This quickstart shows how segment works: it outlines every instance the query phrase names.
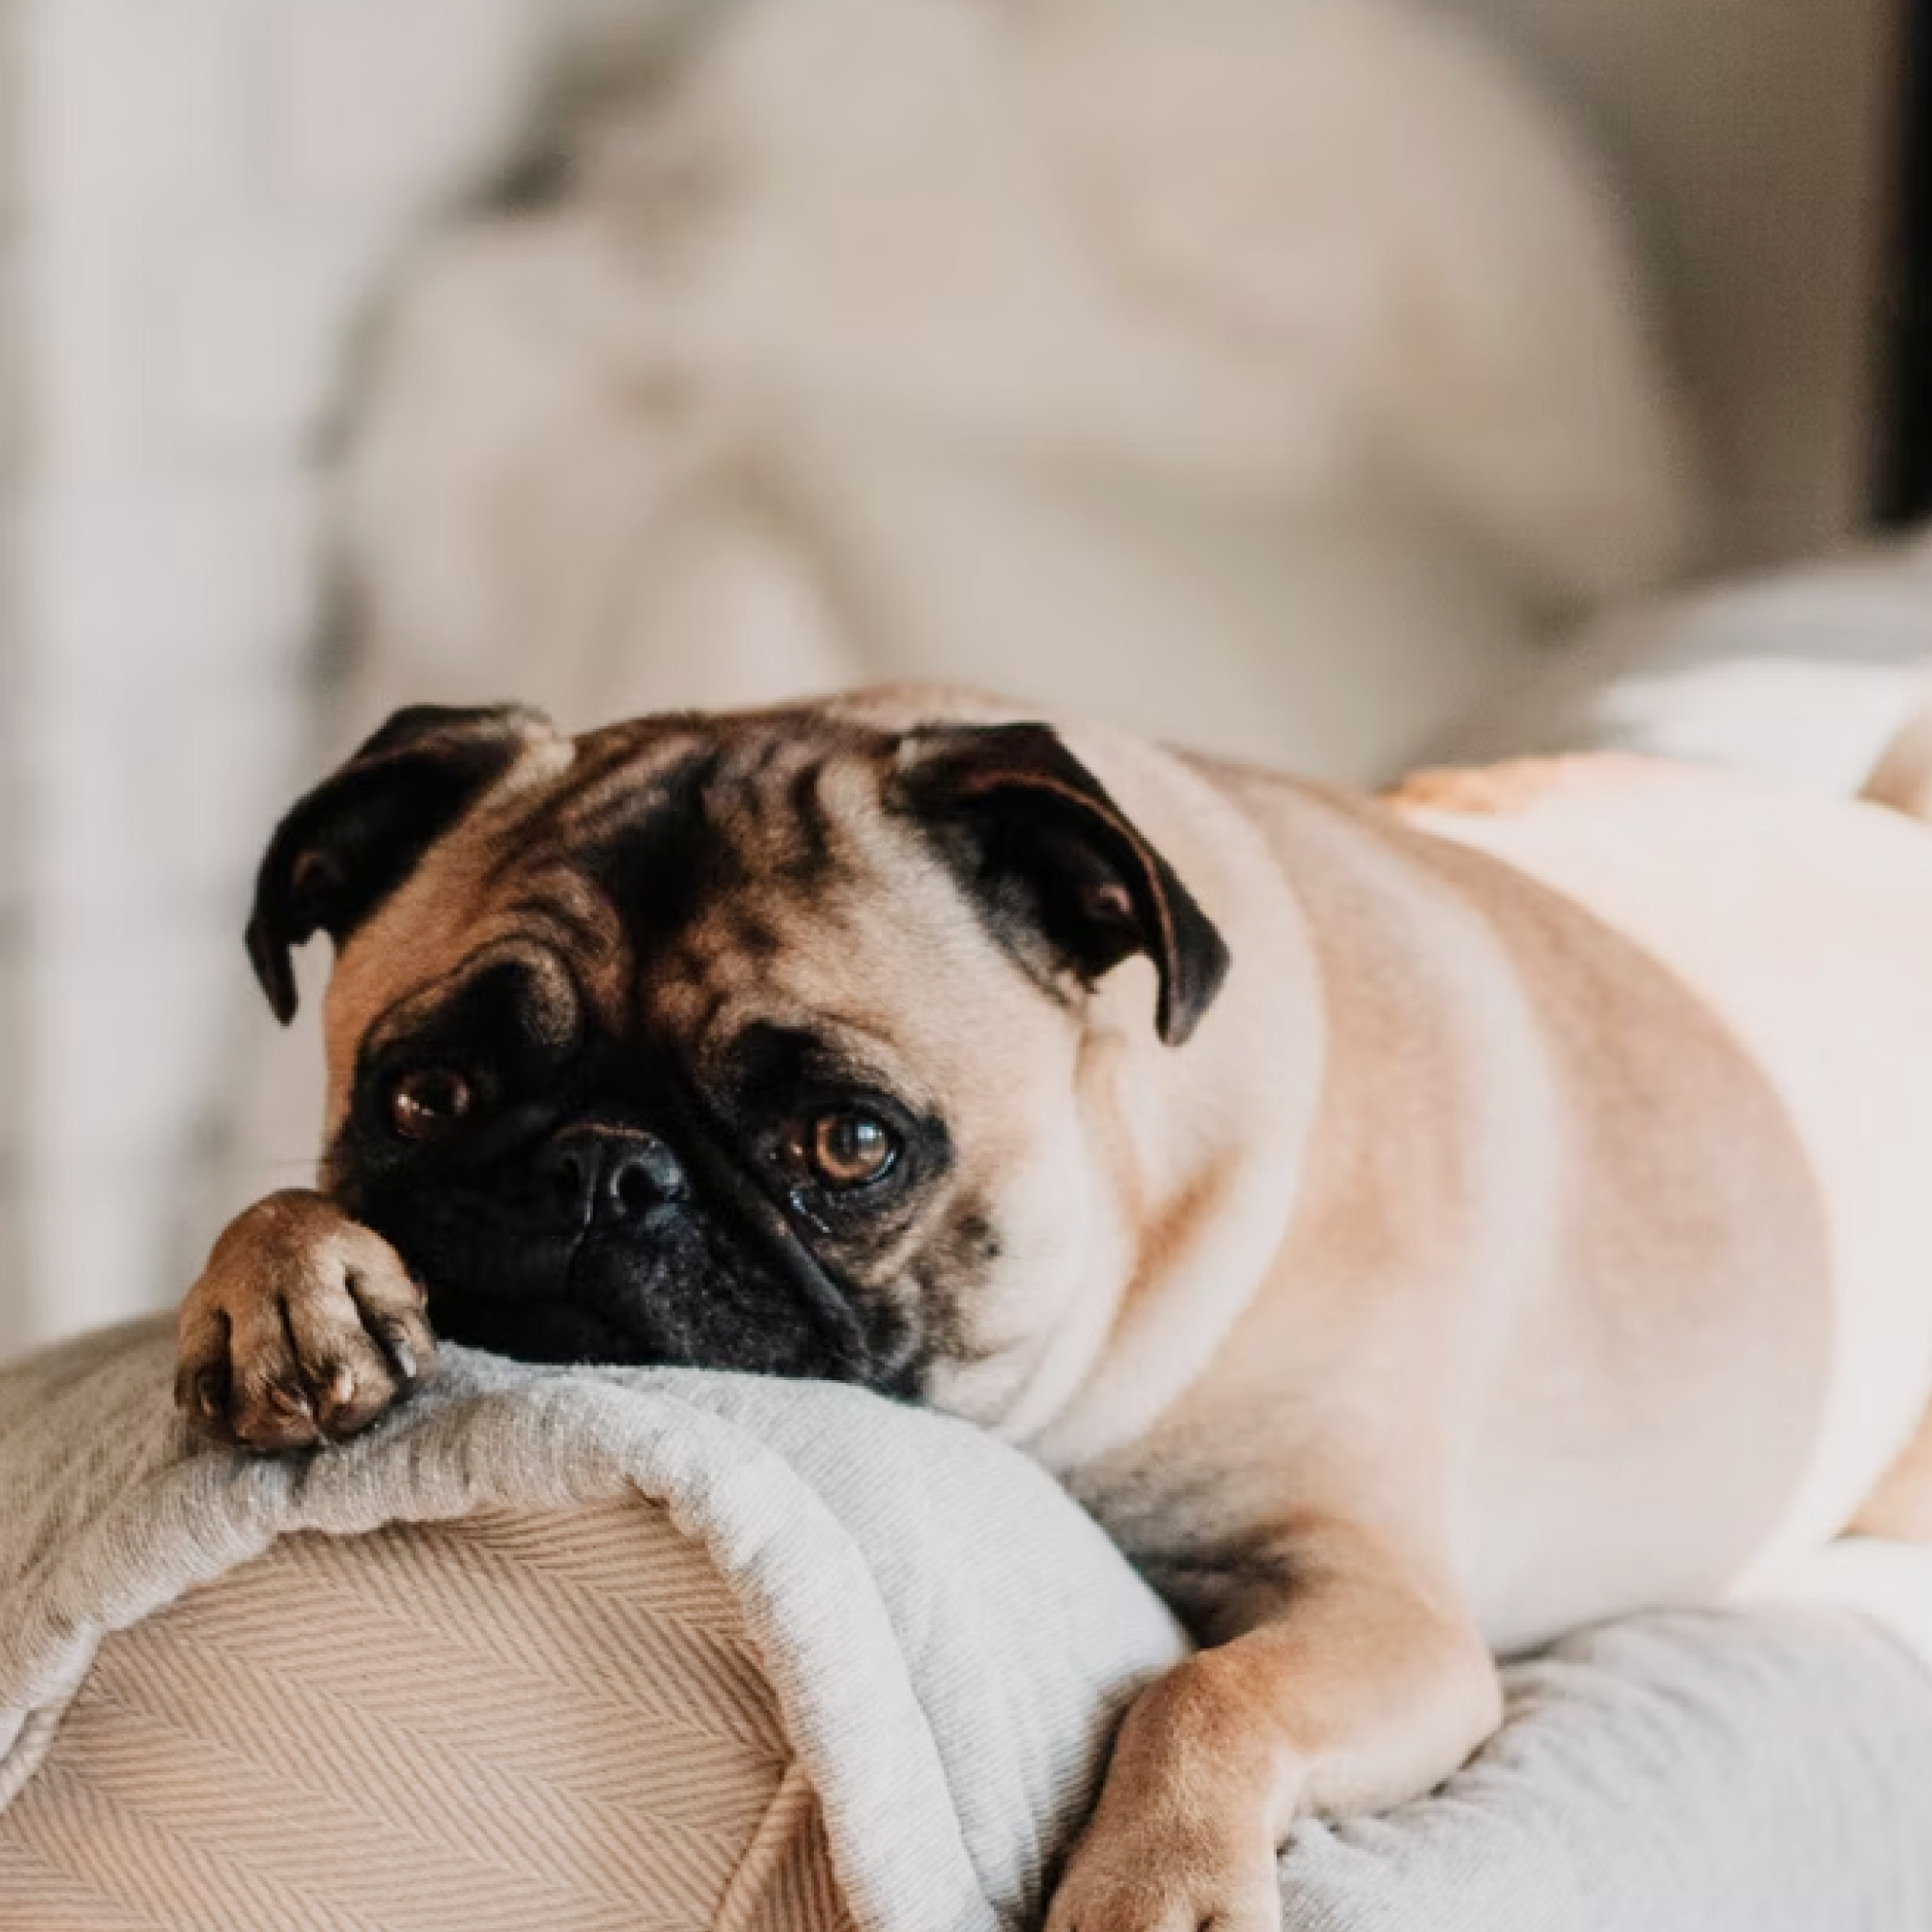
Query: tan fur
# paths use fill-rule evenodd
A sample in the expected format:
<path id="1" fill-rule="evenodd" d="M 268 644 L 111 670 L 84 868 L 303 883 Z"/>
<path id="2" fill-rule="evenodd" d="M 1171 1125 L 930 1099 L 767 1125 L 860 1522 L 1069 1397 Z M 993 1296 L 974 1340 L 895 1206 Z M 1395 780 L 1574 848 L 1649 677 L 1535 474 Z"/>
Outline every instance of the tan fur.
<path id="1" fill-rule="evenodd" d="M 1115 1464 L 1072 1473 L 1105 1514 L 1110 1487 L 1154 1493 L 1154 1525 L 1196 1499 L 1277 1526 L 1282 1590 L 1206 1591 L 1199 1616 L 1240 1685 L 1226 1700 L 1270 1741 L 1269 1814 L 1393 1803 L 1441 1776 L 1493 1723 L 1493 1680 L 1475 1633 L 1506 1649 L 1628 1608 L 1712 1594 L 1845 1526 L 1913 1434 L 1932 1373 L 1932 839 L 1870 808 L 1789 797 L 1739 780 L 1608 759 L 1550 761 L 1412 781 L 1392 801 L 1400 822 L 1246 776 L 1224 780 L 1264 823 L 1322 956 L 1328 1080 L 1291 1235 L 1218 1359 Z M 1129 1724 L 1102 1809 L 1055 1905 L 1059 1928 L 1272 1923 L 1272 1894 L 1254 1850 L 1255 1771 L 1243 1752 L 1201 1747 L 1188 1704 L 1161 1693 L 1162 1722 Z M 1365 1658 L 1354 1639 L 1365 1558 L 1329 1558 L 1336 1521 L 1373 1537 L 1379 1598 L 1406 1632 Z M 1932 1512 L 1932 1463 L 1921 1436 L 1873 1500 L 1888 1527 L 1922 1529 Z M 1190 1816 L 1230 1820 L 1217 1846 L 1168 1858 L 1179 1786 Z"/>
<path id="2" fill-rule="evenodd" d="M 195 1425 L 214 1439 L 260 1451 L 295 1450 L 357 1434 L 434 1364 L 434 1341 L 423 1313 L 424 1295 L 385 1241 L 344 1217 L 332 1201 L 310 1191 L 288 1189 L 258 1201 L 226 1228 L 180 1314 L 178 1402 Z M 231 1388 L 224 1366 L 232 1358 L 236 1369 Z"/>
<path id="3" fill-rule="evenodd" d="M 1863 795 L 1867 800 L 1932 823 L 1932 695 L 1928 695 L 1923 705 L 1889 743 L 1865 783 Z"/>
<path id="4" fill-rule="evenodd" d="M 1732 1591 L 1859 1516 L 1923 1533 L 1932 1523 L 1932 838 L 1897 815 L 1635 760 L 1558 760 L 1414 779 L 1385 801 L 1355 801 L 1073 725 L 1063 734 L 1229 938 L 1235 970 L 1184 1047 L 1155 1039 L 1147 961 L 1129 961 L 1082 998 L 1048 997 L 1011 967 L 911 827 L 880 811 L 877 761 L 829 751 L 820 787 L 837 854 L 828 888 L 786 894 L 781 814 L 756 836 L 747 885 L 686 934 L 650 994 L 698 1056 L 750 1017 L 829 1020 L 901 1087 L 942 1105 L 959 1150 L 959 1184 L 997 1210 L 1001 1260 L 950 1315 L 954 1344 L 927 1396 L 1020 1442 L 1073 1484 L 1211 1645 L 1142 1700 L 1123 1729 L 1102 1802 L 1056 1897 L 1051 1932 L 1242 1932 L 1275 1924 L 1273 1848 L 1299 1812 L 1382 1807 L 1427 1789 L 1483 1741 L 1500 1713 L 1492 1657 L 1600 1616 Z M 516 945 L 540 845 L 509 875 L 498 861 L 519 826 L 570 799 L 564 825 L 595 817 L 580 760 L 607 756 L 606 790 L 640 783 L 663 747 L 644 735 L 540 746 L 442 844 L 343 953 L 328 1004 L 336 1109 L 365 1031 L 484 944 Z M 799 731 L 1016 715 L 953 692 L 880 692 L 833 702 Z M 776 753 L 744 780 L 751 823 L 786 780 Z M 586 964 L 599 999 L 622 997 L 616 958 Z M 754 963 L 742 920 L 754 913 L 777 943 Z M 921 1233 L 890 1265 L 914 1273 Z"/>

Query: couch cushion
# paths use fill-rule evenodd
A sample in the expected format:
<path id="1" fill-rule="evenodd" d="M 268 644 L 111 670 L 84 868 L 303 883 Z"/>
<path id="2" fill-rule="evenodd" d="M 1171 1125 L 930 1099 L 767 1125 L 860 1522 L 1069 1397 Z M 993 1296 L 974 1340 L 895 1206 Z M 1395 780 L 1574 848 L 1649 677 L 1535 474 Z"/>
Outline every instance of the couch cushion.
<path id="1" fill-rule="evenodd" d="M 1432 760 L 1477 763 L 1526 754 L 1611 748 L 1733 765 L 1841 794 L 1858 790 L 1890 738 L 1932 693 L 1932 536 L 1921 534 L 1772 574 L 1628 604 L 1594 618 L 1508 690 L 1491 694 L 1476 715 L 1427 750 Z"/>
<path id="2" fill-rule="evenodd" d="M 571 1510 L 641 1494 L 660 1504 L 723 1585 L 761 1667 L 792 1757 L 823 1809 L 832 1865 L 858 1925 L 981 1928 L 1025 1924 L 1039 1910 L 1048 1857 L 1085 1811 L 1124 1702 L 1183 1648 L 1173 1621 L 1093 1525 L 1038 1467 L 973 1429 L 844 1387 L 687 1371 L 538 1370 L 451 1348 L 433 1385 L 356 1443 L 310 1456 L 257 1460 L 190 1443 L 171 1410 L 171 1323 L 105 1331 L 0 1372 L 0 1807 L 53 1757 L 62 1714 L 111 1641 L 292 1537 L 318 1531 L 363 1539 L 390 1525 L 456 1525 L 483 1512 Z M 414 1558 L 419 1528 L 393 1545 L 362 1544 L 346 1598 L 400 1587 L 378 1571 Z M 0 1870 L 17 1854 L 15 1811 L 0 1812 Z"/>
<path id="3" fill-rule="evenodd" d="M 842 1907 L 861 1932 L 1020 1932 L 1038 1923 L 1050 1856 L 1082 1817 L 1124 1701 L 1183 1648 L 1172 1622 L 1091 1523 L 1032 1464 L 974 1430 L 846 1389 L 683 1372 L 539 1371 L 452 1349 L 435 1384 L 353 1446 L 259 1461 L 188 1444 L 169 1410 L 170 1335 L 154 1323 L 108 1332 L 0 1373 L 0 1927 L 53 1932 L 144 1927 L 590 1926 L 632 1884 L 635 1921 L 837 1932 Z M 1584 1634 L 1509 1673 L 1510 1724 L 1442 1790 L 1383 1818 L 1299 1828 L 1281 1864 L 1289 1932 L 1921 1932 L 1932 1921 L 1932 1673 L 1894 1633 L 1932 1635 L 1932 1555 L 1847 1549 L 1804 1580 L 1813 1601 L 1659 1614 Z"/>
<path id="4" fill-rule="evenodd" d="M 487 1509 L 455 1522 L 387 1526 L 352 1539 L 300 1530 L 130 1628 L 110 1633 L 0 1833 L 0 1924 L 70 1932 L 104 1928 L 424 1932 L 634 1932 L 642 1926 L 762 1932 L 849 1926 L 830 1871 L 817 1799 L 801 1770 L 735 1600 L 699 1546 L 676 1531 L 663 1506 L 631 1496 L 559 1510 Z"/>

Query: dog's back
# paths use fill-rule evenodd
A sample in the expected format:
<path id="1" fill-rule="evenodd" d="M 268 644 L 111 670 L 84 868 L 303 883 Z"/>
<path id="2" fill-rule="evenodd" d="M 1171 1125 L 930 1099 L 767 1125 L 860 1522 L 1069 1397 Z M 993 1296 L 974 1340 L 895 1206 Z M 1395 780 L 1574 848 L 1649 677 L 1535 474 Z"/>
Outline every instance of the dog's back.
<path id="1" fill-rule="evenodd" d="M 1862 792 L 1864 798 L 1932 824 L 1932 694 L 1892 740 L 1873 769 Z"/>
<path id="2" fill-rule="evenodd" d="M 1569 760 L 1418 779 L 1395 795 L 1396 807 L 1423 829 L 1488 852 L 1554 887 L 1648 951 L 1700 996 L 1763 1068 L 1789 1112 L 1822 1191 L 1832 1231 L 1834 1293 L 1831 1397 L 1811 1473 L 1778 1548 L 1813 1544 L 1845 1526 L 1925 1411 L 1932 1385 L 1932 838 L 1892 811 L 1706 771 L 1621 757 Z M 1867 796 L 1932 818 L 1932 713 L 1888 753 Z"/>

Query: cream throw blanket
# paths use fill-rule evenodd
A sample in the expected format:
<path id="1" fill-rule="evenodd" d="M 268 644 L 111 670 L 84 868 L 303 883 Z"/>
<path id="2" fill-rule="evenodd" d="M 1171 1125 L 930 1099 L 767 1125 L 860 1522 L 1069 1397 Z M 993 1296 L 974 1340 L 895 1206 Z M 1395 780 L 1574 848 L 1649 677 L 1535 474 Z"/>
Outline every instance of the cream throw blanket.
<path id="1" fill-rule="evenodd" d="M 305 1529 L 347 1536 L 499 1512 L 582 1509 L 588 1536 L 609 1534 L 611 1498 L 640 1494 L 660 1501 L 735 1599 L 796 1756 L 822 1803 L 825 1839 L 851 1921 L 867 1932 L 1018 1931 L 1036 1918 L 1050 1855 L 1086 1806 L 1112 1719 L 1133 1689 L 1183 1649 L 1170 1618 L 1086 1517 L 1032 1464 L 968 1428 L 845 1389 L 694 1372 L 532 1370 L 452 1349 L 437 1384 L 357 1445 L 308 1459 L 256 1461 L 190 1447 L 171 1416 L 169 1334 L 153 1323 L 103 1332 L 0 1373 L 0 1923 L 9 1919 L 7 1805 L 27 1788 L 102 1640 Z M 1337 1932 L 1429 1927 L 1431 1932 L 1920 1932 L 1932 1923 L 1932 1676 L 1897 1636 L 1844 1609 L 1791 1605 L 1650 1616 L 1585 1635 L 1512 1673 L 1512 1721 L 1498 1742 L 1441 1792 L 1387 1818 L 1300 1829 L 1283 1863 L 1285 1925 Z M 1856 1594 L 1903 1582 L 1901 1616 L 1922 1611 L 1926 1559 L 1901 1552 L 1846 1553 Z"/>

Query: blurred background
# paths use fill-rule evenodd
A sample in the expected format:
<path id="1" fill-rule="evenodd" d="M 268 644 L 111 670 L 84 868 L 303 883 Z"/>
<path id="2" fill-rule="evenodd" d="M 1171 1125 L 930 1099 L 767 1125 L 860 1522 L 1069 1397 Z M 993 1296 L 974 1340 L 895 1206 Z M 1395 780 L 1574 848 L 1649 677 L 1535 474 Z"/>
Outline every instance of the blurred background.
<path id="1" fill-rule="evenodd" d="M 0 1352 L 174 1300 L 228 1212 L 308 1173 L 318 1111 L 313 996 L 287 1038 L 261 1014 L 238 944 L 252 865 L 278 812 L 396 702 L 526 697 L 575 725 L 655 705 L 757 701 L 860 678 L 916 675 L 984 684 L 1311 774 L 1373 782 L 1410 758 L 1612 734 L 1695 751 L 1743 723 L 1821 782 L 1848 782 L 1932 651 L 1932 569 L 1909 538 L 1873 538 L 1925 502 L 1914 31 L 1891 0 L 0 0 Z"/>

